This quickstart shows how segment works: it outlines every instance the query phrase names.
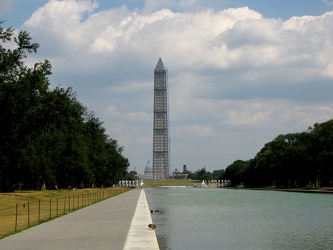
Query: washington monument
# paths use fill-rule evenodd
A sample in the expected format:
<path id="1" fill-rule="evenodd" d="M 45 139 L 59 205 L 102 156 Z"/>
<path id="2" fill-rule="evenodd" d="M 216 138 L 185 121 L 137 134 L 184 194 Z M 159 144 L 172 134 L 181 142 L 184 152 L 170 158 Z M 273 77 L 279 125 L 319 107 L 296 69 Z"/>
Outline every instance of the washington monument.
<path id="1" fill-rule="evenodd" d="M 154 111 L 153 134 L 153 179 L 169 179 L 169 140 L 168 117 L 168 96 L 167 75 L 167 71 L 160 57 L 154 71 Z"/>

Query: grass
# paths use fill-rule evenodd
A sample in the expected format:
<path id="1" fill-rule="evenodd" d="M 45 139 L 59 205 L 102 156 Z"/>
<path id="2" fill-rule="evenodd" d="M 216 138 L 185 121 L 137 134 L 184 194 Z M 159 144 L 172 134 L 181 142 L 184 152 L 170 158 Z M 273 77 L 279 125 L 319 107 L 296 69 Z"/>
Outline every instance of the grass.
<path id="1" fill-rule="evenodd" d="M 170 186 L 192 186 L 192 187 L 196 184 L 201 183 L 200 181 L 196 180 L 143 180 L 144 183 L 146 187 L 153 187 Z"/>
<path id="2" fill-rule="evenodd" d="M 68 190 L 55 190 L 33 191 L 17 191 L 9 193 L 0 193 L 0 239 L 17 232 L 38 224 L 90 205 L 100 201 L 130 190 L 129 188 L 119 187 L 113 188 L 103 188 Z"/>

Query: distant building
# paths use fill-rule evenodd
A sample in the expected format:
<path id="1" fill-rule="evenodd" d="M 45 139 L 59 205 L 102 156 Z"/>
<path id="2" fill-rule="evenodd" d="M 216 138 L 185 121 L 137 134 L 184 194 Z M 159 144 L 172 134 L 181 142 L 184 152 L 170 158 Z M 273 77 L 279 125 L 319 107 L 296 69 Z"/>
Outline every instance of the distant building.
<path id="1" fill-rule="evenodd" d="M 174 172 L 173 171 L 170 177 L 173 179 L 180 179 L 184 180 L 188 179 L 188 175 L 190 174 L 186 173 L 186 165 L 183 165 L 183 172 L 181 173 L 179 172 L 177 168 L 176 168 Z"/>
<path id="2" fill-rule="evenodd" d="M 167 71 L 160 57 L 154 71 L 154 111 L 153 134 L 153 179 L 169 179 L 169 143 L 168 114 L 168 100 Z"/>
<path id="3" fill-rule="evenodd" d="M 153 179 L 153 167 L 149 164 L 149 160 L 148 159 L 148 163 L 145 168 L 144 173 L 143 179 Z"/>

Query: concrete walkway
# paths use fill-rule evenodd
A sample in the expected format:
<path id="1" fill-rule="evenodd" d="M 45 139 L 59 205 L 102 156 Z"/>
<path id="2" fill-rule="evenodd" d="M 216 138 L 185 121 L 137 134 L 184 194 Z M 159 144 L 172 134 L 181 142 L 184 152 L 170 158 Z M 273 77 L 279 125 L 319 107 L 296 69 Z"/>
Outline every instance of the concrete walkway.
<path id="1" fill-rule="evenodd" d="M 143 189 L 135 189 L 74 212 L 53 220 L 31 228 L 0 240 L 0 249 L 12 250 L 54 250 L 64 249 L 68 250 L 75 249 L 86 250 L 112 249 L 119 250 L 124 249 L 125 242 L 132 223 L 139 227 L 136 223 L 139 222 L 141 228 L 137 228 L 137 232 L 127 239 L 127 249 L 141 249 L 141 246 L 135 247 L 136 244 L 145 244 L 142 240 L 142 236 L 151 238 L 144 249 L 158 249 L 155 232 L 149 229 L 147 224 L 151 223 L 151 216 L 139 219 L 143 213 L 150 213 Z M 149 235 L 138 233 L 142 228 L 142 232 L 149 232 Z M 137 208 L 138 213 L 135 212 Z"/>

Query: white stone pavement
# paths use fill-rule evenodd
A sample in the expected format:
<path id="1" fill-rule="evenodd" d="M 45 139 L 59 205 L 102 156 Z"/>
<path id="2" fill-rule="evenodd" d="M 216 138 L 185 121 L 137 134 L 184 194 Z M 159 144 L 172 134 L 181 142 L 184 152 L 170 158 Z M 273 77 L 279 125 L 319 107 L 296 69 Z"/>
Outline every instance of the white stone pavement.
<path id="1" fill-rule="evenodd" d="M 137 250 L 141 249 L 148 250 L 158 250 L 159 248 L 155 232 L 153 229 L 148 228 L 148 224 L 152 223 L 152 219 L 149 207 L 144 190 L 142 190 L 137 204 L 136 208 L 126 240 L 124 250 Z"/>

